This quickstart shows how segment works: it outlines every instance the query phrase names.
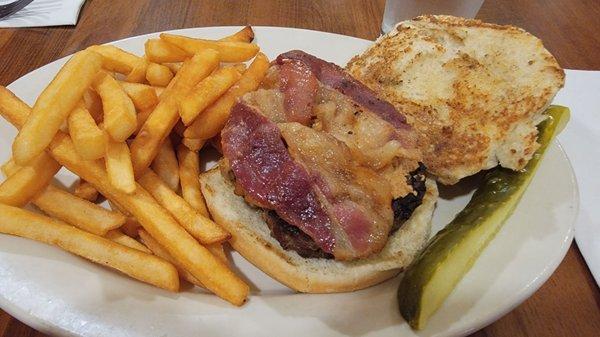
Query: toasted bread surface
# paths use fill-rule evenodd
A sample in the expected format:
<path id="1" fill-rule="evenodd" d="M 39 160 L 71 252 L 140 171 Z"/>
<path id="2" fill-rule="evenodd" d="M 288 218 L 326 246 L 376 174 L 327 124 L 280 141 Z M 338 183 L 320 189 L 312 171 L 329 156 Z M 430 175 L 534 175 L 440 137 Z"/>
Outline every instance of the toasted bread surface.
<path id="1" fill-rule="evenodd" d="M 268 227 L 261 215 L 261 210 L 252 207 L 241 197 L 235 194 L 233 184 L 223 177 L 219 169 L 213 169 L 200 176 L 202 190 L 213 219 L 232 234 L 231 244 L 233 248 L 258 268 L 285 285 L 299 292 L 318 293 L 346 292 L 365 288 L 384 281 L 396 275 L 409 264 L 426 243 L 429 237 L 431 220 L 437 197 L 437 187 L 433 180 L 427 180 L 427 191 L 422 203 L 414 212 L 411 218 L 404 223 L 401 228 L 391 236 L 382 251 L 368 258 L 347 262 L 324 259 L 303 258 L 293 251 L 284 250 L 271 235 Z"/>
<path id="2" fill-rule="evenodd" d="M 495 25 L 475 20 L 446 16 L 422 16 L 398 24 L 391 32 L 377 40 L 375 44 L 349 62 L 347 68 L 352 75 L 369 86 L 403 113 L 419 133 L 419 146 L 424 156 L 424 163 L 440 183 L 453 184 L 462 178 L 497 165 L 517 170 L 523 168 L 538 147 L 536 125 L 545 118 L 543 113 L 559 89 L 563 86 L 565 75 L 555 58 L 546 50 L 539 39 L 517 27 Z"/>

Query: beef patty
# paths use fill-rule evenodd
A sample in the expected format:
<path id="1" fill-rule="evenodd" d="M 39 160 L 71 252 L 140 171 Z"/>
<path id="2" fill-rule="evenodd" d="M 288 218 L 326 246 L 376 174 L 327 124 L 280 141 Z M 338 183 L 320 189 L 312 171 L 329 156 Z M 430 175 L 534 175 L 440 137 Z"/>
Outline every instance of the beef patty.
<path id="1" fill-rule="evenodd" d="M 263 217 L 268 225 L 270 230 L 271 236 L 277 240 L 283 249 L 296 251 L 301 256 L 305 258 L 319 258 L 334 259 L 333 255 L 325 252 L 315 243 L 311 237 L 295 226 L 288 223 L 278 216 L 276 212 L 269 210 L 264 210 Z M 426 182 L 426 167 L 420 162 L 419 167 L 407 175 L 407 183 L 413 188 L 413 192 L 403 197 L 392 200 L 392 207 L 394 214 L 394 222 L 390 232 L 390 235 L 397 231 L 405 221 L 409 219 L 414 211 L 421 203 L 426 191 L 425 180 Z"/>

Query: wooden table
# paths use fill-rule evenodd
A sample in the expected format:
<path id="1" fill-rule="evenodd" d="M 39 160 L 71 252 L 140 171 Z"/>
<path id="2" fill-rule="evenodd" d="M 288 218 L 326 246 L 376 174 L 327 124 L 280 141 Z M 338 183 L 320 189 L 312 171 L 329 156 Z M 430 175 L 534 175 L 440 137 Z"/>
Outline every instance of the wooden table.
<path id="1" fill-rule="evenodd" d="M 235 25 L 264 25 L 298 27 L 349 35 L 372 40 L 378 36 L 385 0 L 373 1 L 354 0 L 288 1 L 279 0 L 241 1 L 158 1 L 145 0 L 131 1 L 88 0 L 83 9 L 77 27 L 22 29 L 1 29 L 0 35 L 0 84 L 7 85 L 21 76 L 47 63 L 93 44 L 97 44 L 136 35 L 171 29 L 204 26 Z M 476 336 L 600 336 L 600 293 L 577 247 L 574 243 L 564 260 L 549 281 L 527 301 L 498 321 L 474 334 Z M 477 16 L 486 21 L 520 26 L 542 39 L 564 68 L 600 70 L 600 2 L 596 0 L 557 0 L 551 1 L 487 0 Z M 0 337 L 29 336 L 43 336 L 0 310 Z"/>

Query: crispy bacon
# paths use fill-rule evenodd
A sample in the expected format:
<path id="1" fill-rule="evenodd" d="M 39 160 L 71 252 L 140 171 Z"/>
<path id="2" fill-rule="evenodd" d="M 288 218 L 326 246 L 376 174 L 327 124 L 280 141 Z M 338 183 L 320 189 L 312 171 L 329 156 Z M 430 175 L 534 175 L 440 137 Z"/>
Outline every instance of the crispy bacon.
<path id="1" fill-rule="evenodd" d="M 349 97 L 355 102 L 370 110 L 395 127 L 399 129 L 403 129 L 410 130 L 411 128 L 407 123 L 405 117 L 395 109 L 393 105 L 379 98 L 373 91 L 357 80 L 348 74 L 340 67 L 334 64 L 320 59 L 314 56 L 299 50 L 293 50 L 278 56 L 275 62 L 280 65 L 292 62 L 300 62 L 309 67 L 314 75 L 319 81 Z"/>
<path id="2" fill-rule="evenodd" d="M 335 242 L 329 217 L 317 198 L 310 178 L 306 170 L 294 161 L 288 152 L 282 139 L 281 134 L 276 124 L 270 121 L 252 108 L 242 103 L 237 103 L 232 110 L 230 118 L 221 134 L 223 154 L 228 161 L 231 169 L 235 176 L 236 183 L 244 192 L 246 197 L 256 205 L 268 209 L 274 210 L 282 219 L 299 228 L 313 239 L 321 249 L 327 253 L 333 253 Z"/>
<path id="3" fill-rule="evenodd" d="M 393 223 L 393 213 L 391 208 L 392 196 L 389 186 L 381 183 L 383 179 L 373 170 L 359 165 L 354 159 L 350 150 L 344 143 L 327 134 L 296 123 L 282 123 L 278 125 L 292 157 L 306 169 L 310 175 L 321 201 L 332 220 L 336 241 L 334 253 L 335 258 L 339 260 L 346 260 L 364 257 L 368 256 L 381 250 L 387 241 L 387 236 Z"/>
<path id="4" fill-rule="evenodd" d="M 288 121 L 293 122 L 297 122 L 304 125 L 308 125 L 311 122 L 313 102 L 316 96 L 319 85 L 317 79 L 312 72 L 303 62 L 292 61 L 283 63 L 280 67 L 280 89 L 284 95 L 284 110 Z"/>

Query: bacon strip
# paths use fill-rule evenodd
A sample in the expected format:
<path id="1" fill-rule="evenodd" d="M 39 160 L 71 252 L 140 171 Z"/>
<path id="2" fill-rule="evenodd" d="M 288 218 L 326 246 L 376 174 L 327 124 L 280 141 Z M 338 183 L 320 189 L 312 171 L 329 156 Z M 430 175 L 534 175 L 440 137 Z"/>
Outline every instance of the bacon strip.
<path id="1" fill-rule="evenodd" d="M 280 79 L 281 77 L 280 89 L 284 95 L 284 108 L 287 121 L 293 122 L 297 122 L 304 125 L 308 125 L 311 122 L 313 102 L 316 96 L 319 85 L 317 79 L 309 68 L 304 63 L 292 61 L 282 64 L 280 68 Z"/>
<path id="2" fill-rule="evenodd" d="M 407 123 L 405 116 L 396 110 L 393 105 L 381 99 L 370 89 L 360 82 L 349 75 L 340 67 L 333 63 L 327 62 L 316 57 L 299 50 L 293 50 L 279 55 L 275 61 L 278 65 L 283 65 L 289 62 L 300 62 L 309 67 L 318 80 L 324 84 L 334 89 L 351 98 L 355 103 L 359 104 L 375 113 L 398 129 L 412 129 Z"/>
<path id="3" fill-rule="evenodd" d="M 236 182 L 243 190 L 246 196 L 250 198 L 257 206 L 274 210 L 282 219 L 299 228 L 313 239 L 322 250 L 328 253 L 333 253 L 335 241 L 330 218 L 317 199 L 309 174 L 292 159 L 281 137 L 281 133 L 276 124 L 270 121 L 252 108 L 242 103 L 237 103 L 232 110 L 230 118 L 221 134 L 223 154 L 229 160 L 229 164 L 236 178 Z"/>

